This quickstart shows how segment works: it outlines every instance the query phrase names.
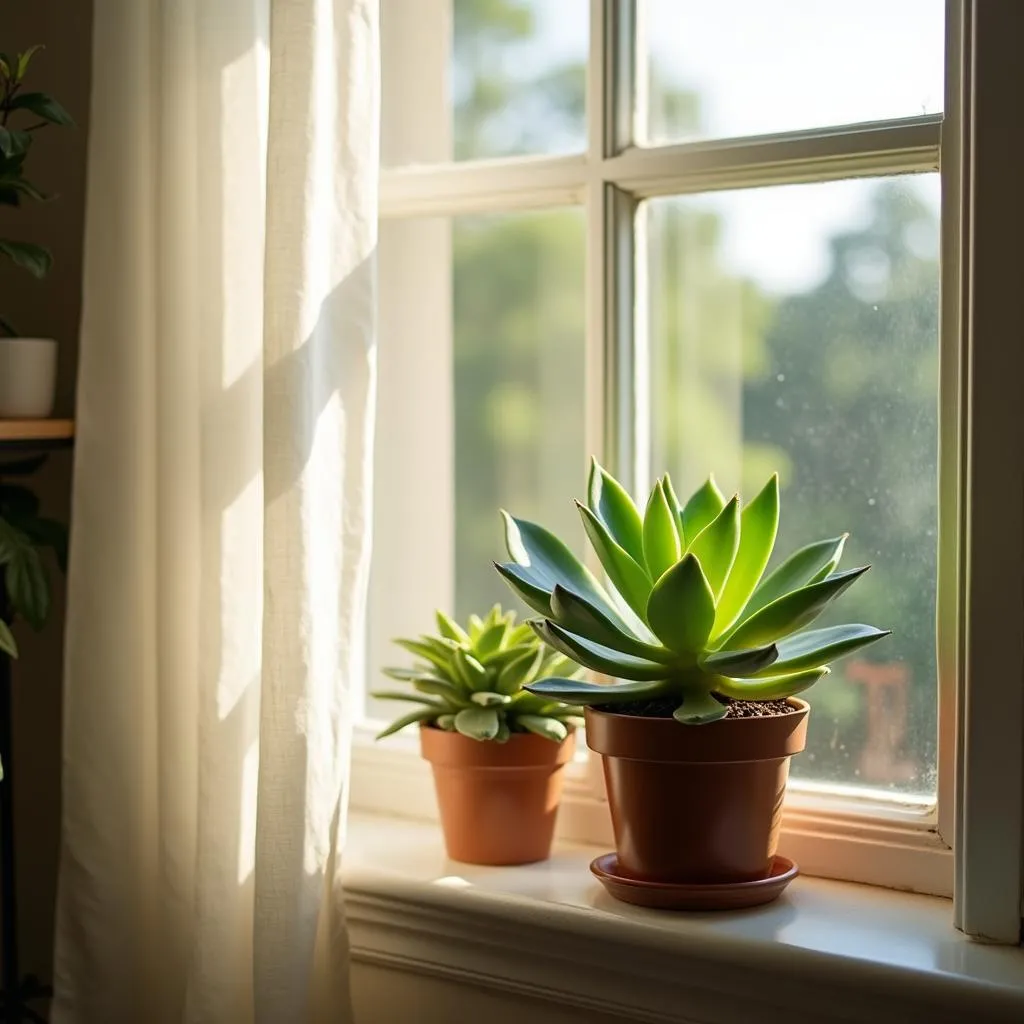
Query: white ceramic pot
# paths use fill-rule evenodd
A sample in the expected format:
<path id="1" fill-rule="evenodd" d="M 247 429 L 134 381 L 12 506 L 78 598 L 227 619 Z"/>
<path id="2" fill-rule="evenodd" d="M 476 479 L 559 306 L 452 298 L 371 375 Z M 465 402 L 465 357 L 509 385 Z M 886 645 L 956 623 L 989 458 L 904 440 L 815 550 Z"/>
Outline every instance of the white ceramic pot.
<path id="1" fill-rule="evenodd" d="M 24 338 L 0 338 L 0 419 L 25 419 L 46 418 L 51 414 L 54 404 L 57 363 L 57 341 L 50 339 Z"/>

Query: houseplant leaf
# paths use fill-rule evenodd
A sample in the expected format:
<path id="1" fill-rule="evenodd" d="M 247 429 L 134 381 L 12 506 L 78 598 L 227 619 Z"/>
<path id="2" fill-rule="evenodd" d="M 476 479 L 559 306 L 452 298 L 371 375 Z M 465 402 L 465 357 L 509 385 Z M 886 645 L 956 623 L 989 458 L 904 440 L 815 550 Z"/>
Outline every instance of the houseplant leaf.
<path id="1" fill-rule="evenodd" d="M 534 627 L 542 639 L 574 661 L 590 669 L 626 679 L 649 680 L 662 678 L 666 673 L 665 666 L 624 654 L 569 632 L 548 620 L 533 620 Z"/>
<path id="2" fill-rule="evenodd" d="M 736 557 L 740 539 L 739 497 L 734 495 L 716 517 L 689 545 L 688 552 L 697 558 L 715 598 L 720 594 Z"/>
<path id="3" fill-rule="evenodd" d="M 644 642 L 631 633 L 625 632 L 593 606 L 580 597 L 557 586 L 552 593 L 552 616 L 556 622 L 574 634 L 588 638 L 614 650 L 655 661 L 673 660 L 671 654 L 663 648 Z"/>
<path id="4" fill-rule="evenodd" d="M 527 714 L 518 716 L 517 720 L 518 724 L 530 732 L 555 742 L 562 742 L 568 734 L 568 728 L 564 722 L 550 716 L 532 715 Z"/>
<path id="5" fill-rule="evenodd" d="M 872 626 L 861 624 L 845 624 L 800 633 L 777 641 L 778 661 L 757 672 L 756 676 L 775 676 L 826 665 L 861 648 L 890 635 L 891 631 L 878 629 Z"/>
<path id="6" fill-rule="evenodd" d="M 813 583 L 782 596 L 742 621 L 736 629 L 727 636 L 722 646 L 729 650 L 752 647 L 772 642 L 810 623 L 837 597 L 868 569 L 864 566 L 833 575 L 817 583 Z"/>
<path id="7" fill-rule="evenodd" d="M 715 608 L 712 590 L 696 557 L 690 552 L 660 579 L 653 589 L 647 607 L 646 620 L 659 639 L 671 650 L 683 653 L 698 653 L 707 640 L 714 622 Z"/>
<path id="8" fill-rule="evenodd" d="M 585 530 L 594 549 L 611 582 L 629 607 L 641 618 L 652 586 L 646 569 L 634 560 L 624 548 L 617 544 L 605 526 L 588 507 L 577 503 Z M 609 616 L 620 625 L 624 625 L 618 615 Z"/>
<path id="9" fill-rule="evenodd" d="M 788 557 L 757 586 L 742 612 L 746 618 L 781 596 L 814 580 L 815 576 L 822 573 L 826 576 L 831 573 L 838 564 L 848 535 L 820 541 L 801 548 Z"/>
<path id="10" fill-rule="evenodd" d="M 497 737 L 501 722 L 497 710 L 493 708 L 472 707 L 464 709 L 458 712 L 455 719 L 455 727 L 458 732 L 468 737 L 479 741 L 492 740 Z"/>
<path id="11" fill-rule="evenodd" d="M 779 519 L 779 497 L 778 474 L 773 474 L 762 490 L 743 508 L 740 519 L 740 539 L 735 559 L 717 603 L 713 638 L 726 632 L 740 615 L 758 584 L 771 556 L 777 534 Z"/>
<path id="12" fill-rule="evenodd" d="M 48 250 L 40 246 L 29 243 L 6 240 L 0 240 L 0 255 L 5 255 L 17 265 L 27 270 L 35 277 L 42 278 L 48 274 L 52 266 L 52 257 Z"/>
<path id="13" fill-rule="evenodd" d="M 724 508 L 725 501 L 712 476 L 707 481 L 690 497 L 683 508 L 682 519 L 684 543 L 689 545 L 699 534 Z"/>
<path id="14" fill-rule="evenodd" d="M 644 561 L 651 580 L 656 581 L 671 567 L 678 561 L 681 553 L 677 524 L 665 493 L 663 484 L 660 480 L 652 490 L 644 516 L 643 527 L 643 541 Z"/>
<path id="15" fill-rule="evenodd" d="M 794 695 L 807 689 L 830 672 L 830 668 L 822 666 L 788 674 L 762 679 L 721 679 L 715 688 L 725 696 L 740 700 L 760 700 L 779 699 Z"/>
<path id="16" fill-rule="evenodd" d="M 17 95 L 10 101 L 9 106 L 11 110 L 25 110 L 46 121 L 57 125 L 68 126 L 74 125 L 74 121 L 62 105 L 45 93 L 39 92 L 24 92 Z"/>
<path id="17" fill-rule="evenodd" d="M 665 686 L 661 681 L 637 681 L 621 682 L 614 685 L 603 685 L 583 680 L 556 678 L 545 678 L 527 686 L 530 693 L 540 696 L 568 702 L 595 706 L 611 703 L 652 699 L 664 692 Z"/>
<path id="18" fill-rule="evenodd" d="M 615 542 L 638 563 L 643 562 L 643 528 L 641 516 L 635 504 L 625 488 L 599 465 L 596 459 L 592 459 L 588 490 L 588 502 L 590 510 L 599 519 Z"/>

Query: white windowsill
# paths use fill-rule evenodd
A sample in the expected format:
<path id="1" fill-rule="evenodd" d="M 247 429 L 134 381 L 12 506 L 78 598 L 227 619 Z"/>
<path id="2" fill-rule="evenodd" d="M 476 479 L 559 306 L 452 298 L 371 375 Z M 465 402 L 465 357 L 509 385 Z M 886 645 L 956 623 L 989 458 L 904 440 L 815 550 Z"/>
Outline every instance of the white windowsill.
<path id="1" fill-rule="evenodd" d="M 364 963 L 616 1015 L 630 1021 L 816 1021 L 1024 1021 L 1024 950 L 974 943 L 952 928 L 949 900 L 815 878 L 798 878 L 778 902 L 755 910 L 713 914 L 678 914 L 645 910 L 611 900 L 589 873 L 588 863 L 602 849 L 561 843 L 550 862 L 516 868 L 483 868 L 447 861 L 436 825 L 353 814 L 342 873 L 354 964 Z"/>

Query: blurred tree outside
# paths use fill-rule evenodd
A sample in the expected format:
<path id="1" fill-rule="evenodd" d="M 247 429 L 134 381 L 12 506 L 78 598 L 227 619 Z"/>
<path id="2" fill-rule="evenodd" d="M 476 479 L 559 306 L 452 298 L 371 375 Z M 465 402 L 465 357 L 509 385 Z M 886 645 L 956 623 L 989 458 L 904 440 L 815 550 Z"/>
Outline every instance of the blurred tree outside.
<path id="1" fill-rule="evenodd" d="M 711 467 L 727 486 L 742 485 L 746 496 L 776 468 L 783 484 L 783 518 L 777 550 L 786 553 L 805 543 L 849 530 L 844 566 L 873 562 L 874 570 L 842 599 L 832 621 L 863 621 L 893 628 L 894 636 L 872 650 L 872 659 L 840 663 L 809 695 L 815 707 L 808 750 L 793 768 L 814 779 L 881 784 L 912 792 L 933 791 L 936 732 L 934 625 L 936 502 L 938 279 L 935 213 L 902 179 L 875 186 L 866 225 L 831 238 L 828 271 L 818 284 L 792 294 L 770 294 L 749 278 L 730 272 L 722 246 L 723 223 L 715 212 L 668 200 L 650 213 L 651 265 L 652 396 L 655 474 L 667 469 L 687 484 Z M 586 464 L 583 415 L 584 233 L 582 210 L 556 210 L 455 218 L 452 229 L 456 420 L 456 612 L 459 618 L 513 598 L 489 564 L 504 555 L 498 507 L 545 523 L 583 548 L 573 499 L 584 491 Z M 550 150 L 544 139 L 582 139 L 584 66 L 576 63 L 546 69 L 527 82 L 508 71 L 513 55 L 537 33 L 536 0 L 454 0 L 453 111 L 457 158 L 481 158 Z M 672 77 L 659 76 L 660 108 L 684 125 L 699 117 L 699 97 L 672 87 Z"/>

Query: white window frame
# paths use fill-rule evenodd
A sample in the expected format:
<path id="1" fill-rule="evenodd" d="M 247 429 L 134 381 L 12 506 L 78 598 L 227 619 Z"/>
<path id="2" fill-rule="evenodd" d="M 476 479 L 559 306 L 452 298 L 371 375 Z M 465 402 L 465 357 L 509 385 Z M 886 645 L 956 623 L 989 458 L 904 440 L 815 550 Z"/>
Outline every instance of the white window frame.
<path id="1" fill-rule="evenodd" d="M 1006 942 L 1019 938 L 1024 812 L 1024 660 L 1019 609 L 1024 606 L 1024 484 L 1021 477 L 1024 405 L 1008 388 L 1021 378 L 1021 345 L 1001 344 L 997 327 L 1019 318 L 1010 305 L 1021 289 L 1005 256 L 1024 224 L 1019 208 L 1023 133 L 999 133 L 999 108 L 1006 114 L 1006 75 L 1014 73 L 1015 6 L 948 0 L 945 114 L 728 140 L 640 148 L 634 145 L 637 0 L 591 0 L 587 98 L 588 151 L 584 154 L 401 167 L 381 171 L 380 210 L 382 221 L 580 205 L 586 215 L 586 374 L 588 447 L 634 485 L 642 485 L 644 437 L 632 428 L 644 365 L 634 338 L 637 263 L 634 226 L 637 204 L 650 197 L 759 186 L 940 170 L 942 174 L 942 296 L 940 382 L 938 656 L 939 722 L 937 806 L 791 782 L 781 846 L 807 873 L 956 897 L 956 923 L 967 932 Z M 353 802 L 362 809 L 413 816 L 433 814 L 433 793 L 413 735 L 372 746 L 373 722 L 356 729 Z M 611 835 L 596 758 L 571 775 L 559 827 L 564 838 L 609 843 Z M 450 0 L 415 0 L 416 25 L 404 29 L 434 61 L 446 61 Z M 407 416 L 419 416 L 414 385 L 431 362 L 450 377 L 450 323 L 441 310 L 433 346 L 418 332 L 419 361 L 406 382 Z M 439 527 L 438 564 L 451 561 L 451 542 Z M 1008 493 L 1006 466 L 1016 467 L 1020 494 Z M 422 610 L 437 601 L 437 589 L 411 599 Z M 402 285 L 411 293 L 426 287 L 406 277 Z M 997 595 L 988 584 L 994 578 L 1006 585 Z M 992 736 L 1005 756 L 992 759 Z M 450 430 L 450 411 L 442 415 L 441 431 Z M 421 112 L 408 111 L 409 124 L 420 122 Z M 446 128 L 435 126 L 443 148 Z"/>

